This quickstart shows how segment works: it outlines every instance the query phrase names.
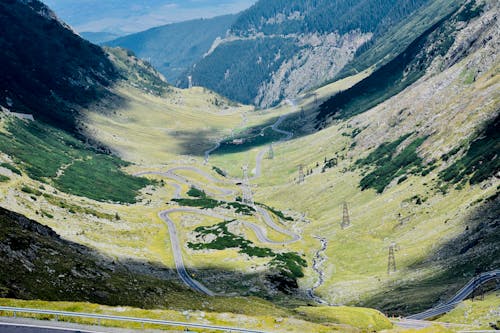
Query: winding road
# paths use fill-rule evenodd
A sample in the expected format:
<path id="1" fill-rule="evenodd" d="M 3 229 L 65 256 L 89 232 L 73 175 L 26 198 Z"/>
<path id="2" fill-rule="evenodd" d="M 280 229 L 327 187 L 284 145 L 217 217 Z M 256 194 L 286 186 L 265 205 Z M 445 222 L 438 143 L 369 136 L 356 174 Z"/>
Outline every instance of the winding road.
<path id="1" fill-rule="evenodd" d="M 474 277 L 461 289 L 450 299 L 446 302 L 438 305 L 434 307 L 423 312 L 419 313 L 406 317 L 406 319 L 418 320 L 422 320 L 436 317 L 440 315 L 448 312 L 455 308 L 457 305 L 473 293 L 479 287 L 484 284 L 492 280 L 500 280 L 500 270 L 493 270 L 495 271 L 486 272 Z"/>
<path id="2" fill-rule="evenodd" d="M 182 248 L 180 244 L 176 225 L 169 214 L 178 213 L 185 213 L 201 215 L 212 217 L 224 220 L 232 219 L 233 217 L 215 213 L 211 211 L 188 207 L 184 208 L 177 208 L 161 211 L 158 215 L 168 226 L 174 260 L 177 271 L 182 281 L 188 286 L 194 290 L 210 296 L 215 296 L 216 294 L 201 283 L 193 278 L 188 272 L 185 266 L 182 255 Z M 176 173 L 178 171 L 188 171 L 196 173 L 212 183 L 226 185 L 232 185 L 248 183 L 249 180 L 254 180 L 261 176 L 261 167 L 263 158 L 269 148 L 265 148 L 258 152 L 256 159 L 256 164 L 253 177 L 245 180 L 236 178 L 221 180 L 198 168 L 190 166 L 184 166 L 174 167 L 166 171 L 149 171 L 137 173 L 136 176 L 152 175 L 156 175 L 168 178 L 174 181 L 174 183 L 168 183 L 176 189 L 174 197 L 179 199 L 181 195 L 181 187 L 179 183 L 202 188 L 186 178 Z M 257 205 L 251 204 L 263 222 L 270 228 L 277 232 L 287 236 L 291 239 L 284 241 L 277 241 L 273 240 L 268 237 L 266 228 L 252 222 L 243 220 L 237 220 L 253 231 L 260 242 L 277 245 L 293 243 L 301 239 L 301 236 L 278 225 L 267 210 Z M 283 142 L 289 140 L 293 137 L 293 133 L 279 129 L 280 124 L 286 119 L 287 115 L 281 115 L 274 124 L 266 127 L 261 130 L 262 133 L 269 128 L 278 133 L 284 135 L 278 142 Z M 237 191 L 213 185 L 203 184 L 203 190 L 210 189 L 206 193 L 216 196 L 235 196 Z M 205 152 L 205 163 L 208 162 L 211 153 L 218 149 L 221 141 L 218 141 L 215 146 Z M 288 102 L 295 107 L 293 100 Z"/>

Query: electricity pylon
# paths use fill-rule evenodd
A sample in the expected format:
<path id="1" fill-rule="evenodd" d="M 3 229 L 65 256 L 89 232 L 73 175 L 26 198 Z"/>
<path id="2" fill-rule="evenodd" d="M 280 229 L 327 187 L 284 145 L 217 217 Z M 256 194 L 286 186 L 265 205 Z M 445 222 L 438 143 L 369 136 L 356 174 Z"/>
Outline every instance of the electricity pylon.
<path id="1" fill-rule="evenodd" d="M 343 204 L 343 216 L 341 226 L 342 229 L 345 229 L 349 227 L 350 225 L 350 220 L 348 208 L 348 204 L 349 203 L 345 202 Z"/>
<path id="2" fill-rule="evenodd" d="M 305 180 L 304 167 L 301 163 L 301 165 L 299 165 L 298 170 L 299 174 L 298 183 L 300 184 L 304 182 Z"/>
<path id="3" fill-rule="evenodd" d="M 396 268 L 395 251 L 397 250 L 397 246 L 396 243 L 392 243 L 389 247 L 388 262 L 388 270 L 387 270 L 389 275 L 392 273 L 396 272 Z"/>
<path id="4" fill-rule="evenodd" d="M 273 146 L 274 145 L 270 144 L 268 152 L 268 159 L 274 159 L 274 151 Z"/>

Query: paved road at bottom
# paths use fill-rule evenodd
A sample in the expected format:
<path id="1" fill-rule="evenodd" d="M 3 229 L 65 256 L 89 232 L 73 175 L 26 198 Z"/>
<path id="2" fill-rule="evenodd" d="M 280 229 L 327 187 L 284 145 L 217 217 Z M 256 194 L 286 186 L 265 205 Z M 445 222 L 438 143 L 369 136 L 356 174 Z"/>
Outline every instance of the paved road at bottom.
<path id="1" fill-rule="evenodd" d="M 24 324 L 8 323 L 0 323 L 0 332 L 3 333 L 101 333 L 101 332 L 76 329 L 57 327 L 44 326 L 43 324 L 39 325 Z"/>

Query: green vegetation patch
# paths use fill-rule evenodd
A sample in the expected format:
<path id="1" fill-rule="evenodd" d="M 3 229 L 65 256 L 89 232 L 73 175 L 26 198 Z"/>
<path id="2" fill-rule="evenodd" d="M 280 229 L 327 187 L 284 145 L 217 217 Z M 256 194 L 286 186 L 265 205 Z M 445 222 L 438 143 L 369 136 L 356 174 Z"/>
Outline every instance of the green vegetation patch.
<path id="1" fill-rule="evenodd" d="M 195 187 L 191 187 L 187 193 L 190 197 L 201 198 L 206 198 L 206 193 L 202 190 L 199 189 Z"/>
<path id="2" fill-rule="evenodd" d="M 428 137 L 417 138 L 412 142 L 397 155 L 395 153 L 399 145 L 412 134 L 408 134 L 391 143 L 385 143 L 381 145 L 364 159 L 358 160 L 355 165 L 362 166 L 376 165 L 376 168 L 361 179 L 360 186 L 362 190 L 370 188 L 375 189 L 378 193 L 382 193 L 387 186 L 395 179 L 402 176 L 406 178 L 408 173 L 415 174 L 421 174 L 427 169 L 423 166 L 422 159 L 417 155 L 417 150 Z"/>
<path id="3" fill-rule="evenodd" d="M 11 179 L 9 177 L 2 175 L 0 175 L 0 182 L 7 182 Z"/>
<path id="4" fill-rule="evenodd" d="M 450 182 L 455 184 L 470 178 L 470 183 L 475 184 L 479 183 L 500 172 L 500 116 L 497 116 L 495 120 L 488 125 L 484 131 L 477 136 L 477 139 L 472 142 L 464 156 L 458 159 L 451 165 L 447 168 L 439 173 L 440 179 L 446 182 Z M 453 149 L 452 155 L 456 154 L 461 149 Z M 447 156 L 446 160 L 451 156 Z"/>
<path id="5" fill-rule="evenodd" d="M 227 174 L 221 169 L 215 166 L 213 166 L 212 169 L 218 174 L 224 177 L 227 177 Z"/>
<path id="6" fill-rule="evenodd" d="M 243 204 L 239 202 L 229 202 L 216 200 L 205 195 L 205 196 L 194 199 L 189 199 L 185 198 L 179 199 L 173 199 L 172 201 L 176 202 L 182 206 L 196 207 L 204 209 L 212 209 L 218 207 L 229 209 L 235 209 L 235 213 L 240 213 L 246 215 L 251 215 L 256 211 L 253 207 Z M 199 195 L 198 190 L 193 192 L 192 191 L 193 196 Z"/>
<path id="7" fill-rule="evenodd" d="M 299 278 L 304 276 L 302 268 L 307 266 L 307 262 L 295 252 L 277 253 L 270 249 L 256 246 L 250 241 L 242 237 L 229 232 L 227 225 L 234 221 L 227 221 L 208 227 L 199 227 L 194 230 L 201 235 L 214 235 L 217 237 L 209 243 L 188 243 L 188 247 L 195 250 L 209 249 L 222 250 L 230 248 L 239 248 L 239 253 L 243 253 L 253 257 L 259 257 L 261 258 L 268 257 L 272 258 L 269 265 L 279 269 L 281 274 L 291 278 Z"/>
<path id="8" fill-rule="evenodd" d="M 43 193 L 35 189 L 31 188 L 27 186 L 22 186 L 21 189 L 21 191 L 28 194 L 32 194 L 37 196 L 41 196 L 42 194 Z"/>
<path id="9" fill-rule="evenodd" d="M 1 167 L 5 168 L 18 175 L 22 175 L 22 172 L 18 169 L 12 165 L 8 163 L 0 163 L 0 167 Z"/>
<path id="10" fill-rule="evenodd" d="M 256 204 L 261 206 L 267 209 L 280 218 L 284 220 L 291 221 L 295 220 L 292 217 L 288 216 L 286 216 L 283 212 L 279 210 L 262 203 L 257 203 L 256 201 Z"/>
<path id="11" fill-rule="evenodd" d="M 57 188 L 70 194 L 82 196 L 101 201 L 117 201 L 127 203 L 134 203 L 139 190 L 152 182 L 146 179 L 131 176 L 123 172 L 120 168 L 129 164 L 116 157 L 99 153 L 90 149 L 83 143 L 65 132 L 38 122 L 25 123 L 19 120 L 11 120 L 6 125 L 9 134 L 0 133 L 0 150 L 15 159 L 16 163 L 21 166 L 31 178 L 52 184 Z"/>

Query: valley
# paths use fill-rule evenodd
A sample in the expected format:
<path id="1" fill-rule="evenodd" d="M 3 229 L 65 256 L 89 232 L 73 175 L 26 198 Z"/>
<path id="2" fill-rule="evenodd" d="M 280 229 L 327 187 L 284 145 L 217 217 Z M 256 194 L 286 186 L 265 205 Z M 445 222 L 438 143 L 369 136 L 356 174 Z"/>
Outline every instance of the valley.
<path id="1" fill-rule="evenodd" d="M 349 41 L 347 57 L 328 50 L 298 50 L 282 41 L 268 46 L 253 34 L 285 36 L 320 27 L 318 8 L 301 0 L 293 7 L 281 2 L 271 11 L 262 3 L 240 16 L 228 18 L 232 31 L 192 69 L 195 77 L 212 67 L 214 75 L 182 89 L 169 84 L 153 66 L 126 49 L 95 46 L 77 36 L 38 0 L 14 1 L 0 5 L 3 26 L 14 22 L 17 32 L 46 31 L 54 42 L 44 42 L 39 56 L 17 53 L 20 43 L 12 33 L 0 38 L 6 50 L 0 61 L 14 66 L 1 68 L 0 73 L 16 83 L 3 82 L 0 102 L 0 306 L 144 318 L 272 332 L 444 332 L 495 328 L 499 320 L 498 271 L 500 264 L 500 161 L 500 83 L 498 3 L 491 0 L 459 1 L 438 0 L 445 7 L 423 1 L 403 1 L 398 11 L 390 3 L 375 12 L 376 19 L 363 22 L 364 11 L 355 20 L 323 21 L 327 33 L 339 32 Z M 266 71 L 258 71 L 243 57 L 237 60 L 241 76 L 218 80 L 213 78 L 226 70 L 223 54 L 233 47 L 253 58 L 262 48 L 270 52 Z M 306 70 L 280 67 L 299 55 L 304 68 L 316 64 L 310 52 L 320 58 L 332 57 L 330 72 L 321 62 L 316 69 L 329 74 L 320 78 Z M 166 329 L 151 323 L 128 323 L 115 319 L 102 325 L 140 329 Z M 255 78 L 269 102 L 258 103 L 246 93 Z M 276 82 L 281 70 L 284 77 L 305 77 L 299 88 L 289 79 L 286 89 Z M 13 14 L 28 13 L 34 17 L 34 26 L 26 28 Z M 392 48 L 393 40 L 384 38 L 395 28 L 404 43 Z M 348 1 L 327 10 L 354 14 Z M 49 79 L 27 66 L 58 73 Z M 431 308 L 430 316 L 415 316 L 426 321 L 405 320 Z M 27 317 L 54 320 L 55 314 L 37 314 Z M 82 324 L 93 324 L 91 316 L 72 320 Z M 358 3 L 359 8 L 372 8 L 372 0 Z M 31 93 L 33 82 L 42 82 L 36 94 Z M 233 102 L 234 92 L 248 95 Z M 422 13 L 433 13 L 436 17 L 421 19 Z M 10 316 L 13 310 L 0 310 L 1 316 Z M 66 61 L 78 53 L 79 61 Z M 237 83 L 248 73 L 244 86 Z M 58 52 L 65 55 L 49 62 Z"/>

